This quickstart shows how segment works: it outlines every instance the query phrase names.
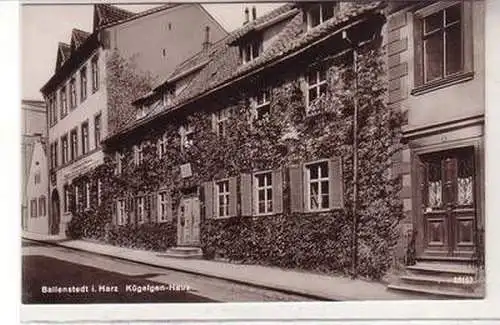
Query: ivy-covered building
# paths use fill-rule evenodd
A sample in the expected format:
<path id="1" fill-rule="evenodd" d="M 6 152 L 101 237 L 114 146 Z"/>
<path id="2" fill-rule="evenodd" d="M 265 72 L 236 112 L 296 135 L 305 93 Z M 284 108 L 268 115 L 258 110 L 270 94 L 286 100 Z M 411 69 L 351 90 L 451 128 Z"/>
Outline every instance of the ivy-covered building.
<path id="1" fill-rule="evenodd" d="M 84 177 L 103 179 L 102 203 L 93 214 L 77 214 L 69 230 L 73 235 L 95 238 L 116 244 L 170 252 L 172 256 L 187 255 L 318 271 L 356 275 L 379 279 L 406 264 L 414 264 L 420 253 L 412 231 L 407 237 L 404 225 L 421 222 L 408 209 L 408 190 L 412 201 L 419 197 L 416 192 L 420 184 L 407 182 L 410 164 L 405 159 L 413 156 L 411 141 L 404 137 L 405 126 L 412 120 L 403 101 L 395 98 L 396 79 L 406 76 L 394 62 L 398 40 L 405 38 L 408 46 L 413 40 L 408 31 L 394 32 L 400 24 L 397 12 L 411 9 L 410 3 L 395 7 L 379 1 L 369 3 L 337 2 L 286 4 L 259 18 L 254 10 L 246 12 L 243 26 L 180 64 L 163 82 L 135 100 L 136 118 L 105 139 L 105 165 Z M 401 54 L 400 60 L 409 58 Z"/>
<path id="2" fill-rule="evenodd" d="M 50 234 L 65 234 L 66 226 L 76 211 L 90 210 L 92 205 L 100 205 L 101 180 L 88 181 L 78 187 L 73 186 L 73 180 L 93 170 L 104 162 L 101 140 L 116 130 L 120 125 L 117 121 L 119 115 L 121 124 L 127 122 L 131 112 L 124 107 L 119 111 L 111 109 L 116 101 L 130 102 L 133 97 L 127 97 L 127 92 L 123 92 L 112 86 L 118 82 L 125 87 L 129 87 L 127 81 L 128 77 L 115 73 L 117 67 L 128 65 L 135 67 L 137 73 L 141 75 L 140 91 L 148 91 L 155 81 L 155 75 L 170 74 L 177 65 L 182 62 L 184 57 L 195 54 L 205 46 L 227 35 L 226 31 L 198 4 L 166 4 L 145 11 L 134 13 L 109 4 L 95 4 L 93 8 L 93 27 L 91 33 L 73 28 L 69 44 L 60 41 L 57 49 L 54 73 L 41 89 L 48 108 L 48 128 L 50 189 L 49 226 Z M 96 198 L 90 195 L 94 190 L 100 193 Z M 188 38 L 183 36 L 189 31 L 192 35 Z"/>

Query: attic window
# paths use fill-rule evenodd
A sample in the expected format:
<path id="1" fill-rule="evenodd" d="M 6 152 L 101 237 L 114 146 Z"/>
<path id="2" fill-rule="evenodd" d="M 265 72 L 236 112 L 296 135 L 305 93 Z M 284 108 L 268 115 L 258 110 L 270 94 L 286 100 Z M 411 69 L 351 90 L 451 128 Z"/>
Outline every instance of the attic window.
<path id="1" fill-rule="evenodd" d="M 330 2 L 328 3 L 319 3 L 309 6 L 306 13 L 307 24 L 307 28 L 310 29 L 315 27 L 319 25 L 332 18 L 334 15 L 335 4 Z"/>
<path id="2" fill-rule="evenodd" d="M 243 64 L 250 62 L 256 59 L 261 54 L 262 50 L 262 41 L 259 37 L 258 39 L 254 39 L 251 41 L 245 43 L 240 47 L 240 51 L 242 63 Z"/>

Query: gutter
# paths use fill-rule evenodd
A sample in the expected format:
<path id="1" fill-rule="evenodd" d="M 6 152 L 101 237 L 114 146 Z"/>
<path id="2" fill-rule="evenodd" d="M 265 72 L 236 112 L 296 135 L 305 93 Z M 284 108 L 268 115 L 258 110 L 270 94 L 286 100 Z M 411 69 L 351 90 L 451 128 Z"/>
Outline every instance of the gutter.
<path id="1" fill-rule="evenodd" d="M 261 72 L 263 70 L 277 65 L 294 57 L 327 40 L 335 36 L 341 36 L 343 32 L 366 21 L 367 19 L 363 18 L 355 21 L 321 38 L 306 46 L 283 57 L 272 60 L 266 63 L 262 66 L 248 72 L 242 75 L 227 79 L 227 81 L 220 85 L 196 96 L 180 104 L 151 117 L 145 119 L 139 123 L 130 125 L 119 132 L 104 139 L 103 143 L 110 142 L 130 132 L 135 129 L 145 125 L 155 119 L 170 113 L 199 100 L 199 99 L 214 93 L 224 88 L 230 84 L 237 82 Z M 372 12 L 381 8 L 373 8 L 373 9 L 362 14 L 361 16 L 365 16 Z"/>

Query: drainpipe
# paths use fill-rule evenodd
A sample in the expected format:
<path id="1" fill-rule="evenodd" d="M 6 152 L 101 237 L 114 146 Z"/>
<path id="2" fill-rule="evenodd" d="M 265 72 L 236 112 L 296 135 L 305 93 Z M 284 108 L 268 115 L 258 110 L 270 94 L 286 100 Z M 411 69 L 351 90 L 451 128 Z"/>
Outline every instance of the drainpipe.
<path id="1" fill-rule="evenodd" d="M 358 63 L 358 44 L 352 42 L 348 36 L 346 31 L 342 31 L 342 39 L 346 41 L 352 46 L 353 56 L 354 86 L 353 107 L 354 105 L 353 128 L 353 191 L 352 214 L 352 240 L 351 244 L 352 256 L 352 263 L 351 278 L 357 278 L 357 253 L 358 249 L 357 236 L 357 207 L 358 185 L 358 99 L 357 95 L 358 87 L 358 79 L 357 75 Z"/>

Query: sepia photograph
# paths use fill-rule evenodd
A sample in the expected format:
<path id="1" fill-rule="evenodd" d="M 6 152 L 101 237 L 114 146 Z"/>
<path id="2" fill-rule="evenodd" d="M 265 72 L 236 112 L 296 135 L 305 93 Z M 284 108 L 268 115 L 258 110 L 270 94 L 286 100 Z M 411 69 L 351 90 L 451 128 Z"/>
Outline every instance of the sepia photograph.
<path id="1" fill-rule="evenodd" d="M 480 300 L 486 297 L 485 246 L 485 1 L 460 0 L 456 1 L 352 1 L 245 3 L 24 3 L 20 4 L 22 199 L 21 205 L 22 305 L 83 304 L 358 301 L 379 300 Z"/>

